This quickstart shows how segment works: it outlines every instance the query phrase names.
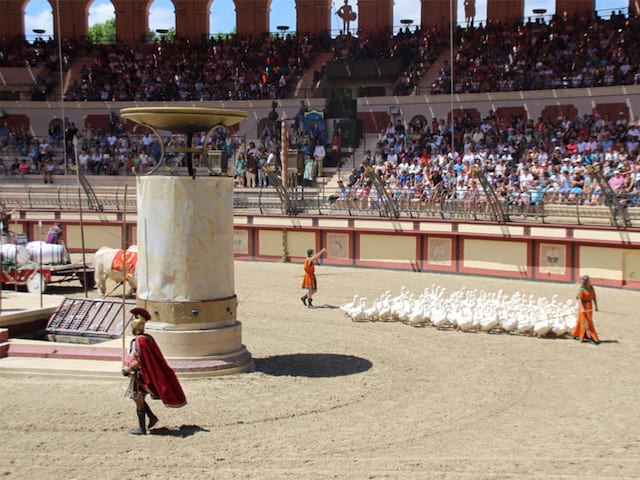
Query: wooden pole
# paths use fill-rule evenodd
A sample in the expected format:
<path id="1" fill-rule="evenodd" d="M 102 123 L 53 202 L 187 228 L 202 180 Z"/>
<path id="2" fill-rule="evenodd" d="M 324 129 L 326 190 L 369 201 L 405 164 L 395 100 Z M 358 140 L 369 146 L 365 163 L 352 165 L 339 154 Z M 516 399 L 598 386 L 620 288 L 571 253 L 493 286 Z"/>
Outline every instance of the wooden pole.
<path id="1" fill-rule="evenodd" d="M 122 366 L 125 367 L 126 365 L 125 359 L 126 353 L 125 339 L 127 311 L 126 304 L 127 271 L 126 243 L 127 241 L 126 219 L 127 209 L 127 203 L 128 185 L 125 185 L 124 194 L 124 200 L 122 224 L 122 240 L 123 262 L 123 271 L 122 294 Z"/>
<path id="2" fill-rule="evenodd" d="M 82 255 L 83 279 L 82 285 L 83 285 L 85 299 L 88 298 L 88 288 L 86 262 L 85 241 L 84 231 L 81 186 L 81 176 L 80 167 L 78 159 L 78 138 L 74 136 L 73 141 L 74 153 L 78 191 L 79 211 L 81 242 Z M 65 242 L 65 249 L 70 256 Z"/>

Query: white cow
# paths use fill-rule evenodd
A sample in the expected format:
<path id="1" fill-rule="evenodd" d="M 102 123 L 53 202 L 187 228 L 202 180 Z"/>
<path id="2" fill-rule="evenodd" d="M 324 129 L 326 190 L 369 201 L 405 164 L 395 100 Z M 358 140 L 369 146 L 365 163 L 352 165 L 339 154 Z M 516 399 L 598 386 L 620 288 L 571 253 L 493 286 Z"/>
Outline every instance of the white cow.
<path id="1" fill-rule="evenodd" d="M 114 258 L 123 250 L 106 247 L 101 247 L 96 252 L 94 256 L 95 270 L 95 275 L 96 283 L 102 295 L 105 296 L 106 292 L 106 280 L 110 279 L 115 282 L 122 283 L 124 279 L 124 273 L 122 268 L 118 268 L 118 265 L 114 265 Z M 137 287 L 135 268 L 134 267 L 133 272 L 127 271 L 127 281 L 130 287 L 129 295 L 133 295 Z M 137 246 L 133 245 L 126 250 L 127 254 L 133 255 L 134 260 L 133 264 L 135 265 L 138 253 Z"/>

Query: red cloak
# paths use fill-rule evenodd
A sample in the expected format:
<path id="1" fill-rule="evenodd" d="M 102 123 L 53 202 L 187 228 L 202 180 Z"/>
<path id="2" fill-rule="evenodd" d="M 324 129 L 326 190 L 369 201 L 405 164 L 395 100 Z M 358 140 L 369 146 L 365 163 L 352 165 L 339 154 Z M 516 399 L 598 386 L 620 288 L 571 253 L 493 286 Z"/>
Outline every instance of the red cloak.
<path id="1" fill-rule="evenodd" d="M 153 337 L 145 334 L 136 336 L 137 347 L 141 373 L 143 382 L 153 396 L 162 400 L 163 404 L 167 407 L 178 408 L 184 406 L 187 402 L 186 397 L 178 380 L 174 372 L 166 361 Z"/>

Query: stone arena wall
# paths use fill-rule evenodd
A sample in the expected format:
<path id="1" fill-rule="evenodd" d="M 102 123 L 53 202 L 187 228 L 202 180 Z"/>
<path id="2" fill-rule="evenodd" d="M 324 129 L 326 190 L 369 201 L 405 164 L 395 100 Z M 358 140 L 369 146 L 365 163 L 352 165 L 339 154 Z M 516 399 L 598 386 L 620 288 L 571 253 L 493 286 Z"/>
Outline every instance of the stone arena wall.
<path id="1" fill-rule="evenodd" d="M 322 261 L 326 265 L 349 266 L 472 275 L 574 283 L 583 275 L 590 275 L 595 284 L 621 288 L 640 289 L 640 231 L 622 230 L 613 227 L 561 226 L 505 225 L 477 222 L 361 219 L 314 216 L 301 217 L 236 215 L 234 219 L 234 255 L 238 260 L 303 263 L 308 248 L 327 248 L 327 254 Z M 72 254 L 84 251 L 92 255 L 101 246 L 119 247 L 135 243 L 137 236 L 137 215 L 129 215 L 123 226 L 121 214 L 92 214 L 83 216 L 84 238 L 80 226 L 80 218 L 77 212 L 28 211 L 12 223 L 12 231 L 26 235 L 29 240 L 42 239 L 54 221 L 62 221 L 67 247 Z"/>

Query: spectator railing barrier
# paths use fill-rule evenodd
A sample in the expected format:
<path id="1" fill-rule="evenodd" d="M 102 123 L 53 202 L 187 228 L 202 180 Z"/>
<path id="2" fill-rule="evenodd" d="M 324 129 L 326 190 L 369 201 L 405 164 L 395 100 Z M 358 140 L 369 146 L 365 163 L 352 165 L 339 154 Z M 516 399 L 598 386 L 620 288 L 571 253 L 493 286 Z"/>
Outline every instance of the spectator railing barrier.
<path id="1" fill-rule="evenodd" d="M 486 176 L 483 169 L 476 167 L 473 170 L 483 189 L 487 194 L 487 198 L 492 214 L 493 220 L 499 222 L 508 222 L 509 218 L 503 208 L 503 203 L 499 201 L 496 192 Z"/>
<path id="2" fill-rule="evenodd" d="M 630 222 L 627 211 L 628 203 L 628 199 L 626 195 L 622 196 L 617 193 L 606 180 L 599 166 L 589 166 L 588 170 L 594 177 L 604 195 L 605 205 L 609 207 L 610 212 L 613 224 L 619 226 L 630 227 Z"/>
<path id="3" fill-rule="evenodd" d="M 342 196 L 340 190 L 328 188 L 324 189 L 296 186 L 289 189 L 289 198 L 293 199 L 294 208 L 285 213 L 282 197 L 276 188 L 237 188 L 234 192 L 234 208 L 237 213 L 288 215 L 369 216 L 395 218 L 433 219 L 467 221 L 495 221 L 495 212 L 492 202 L 497 202 L 504 213 L 505 222 L 513 222 L 594 225 L 610 225 L 621 229 L 640 228 L 640 200 L 636 194 L 617 195 L 618 203 L 622 205 L 626 221 L 621 223 L 616 217 L 621 215 L 621 210 L 611 209 L 603 192 L 582 193 L 571 197 L 559 195 L 555 192 L 546 192 L 541 201 L 532 201 L 531 194 L 520 192 L 497 194 L 493 199 L 484 191 L 457 191 L 452 188 L 427 189 L 407 195 L 400 190 L 388 191 L 388 195 L 383 198 L 375 187 L 369 189 L 357 188 L 349 189 L 346 196 Z M 56 187 L 36 187 L 32 185 L 3 185 L 0 191 L 0 198 L 10 210 L 19 202 L 22 210 L 49 210 L 79 211 L 81 200 L 83 209 L 90 209 L 91 205 L 87 197 L 80 197 L 76 185 L 60 185 Z M 97 201 L 102 207 L 99 213 L 122 212 L 124 208 L 124 186 L 109 187 L 95 186 L 94 191 Z M 135 212 L 137 207 L 135 195 L 129 195 L 126 204 L 127 211 Z"/>
<path id="4" fill-rule="evenodd" d="M 100 201 L 97 197 L 90 183 L 87 178 L 84 174 L 81 169 L 78 169 L 76 173 L 80 184 L 82 187 L 87 197 L 88 202 L 91 209 L 97 211 L 103 211 L 103 206 Z M 73 168 L 77 170 L 77 166 Z"/>
<path id="5" fill-rule="evenodd" d="M 282 207 L 282 213 L 285 213 L 289 215 L 294 215 L 299 213 L 297 205 L 297 199 L 292 190 L 286 188 L 282 182 L 281 177 L 279 177 L 275 171 L 268 171 L 267 175 L 268 175 L 269 184 L 275 187 L 275 189 L 280 199 Z"/>
<path id="6" fill-rule="evenodd" d="M 399 212 L 395 203 L 391 198 L 389 191 L 385 186 L 382 180 L 372 167 L 366 167 L 366 176 L 371 180 L 374 187 L 380 200 L 380 207 L 384 214 L 390 218 L 395 219 L 399 217 Z"/>

